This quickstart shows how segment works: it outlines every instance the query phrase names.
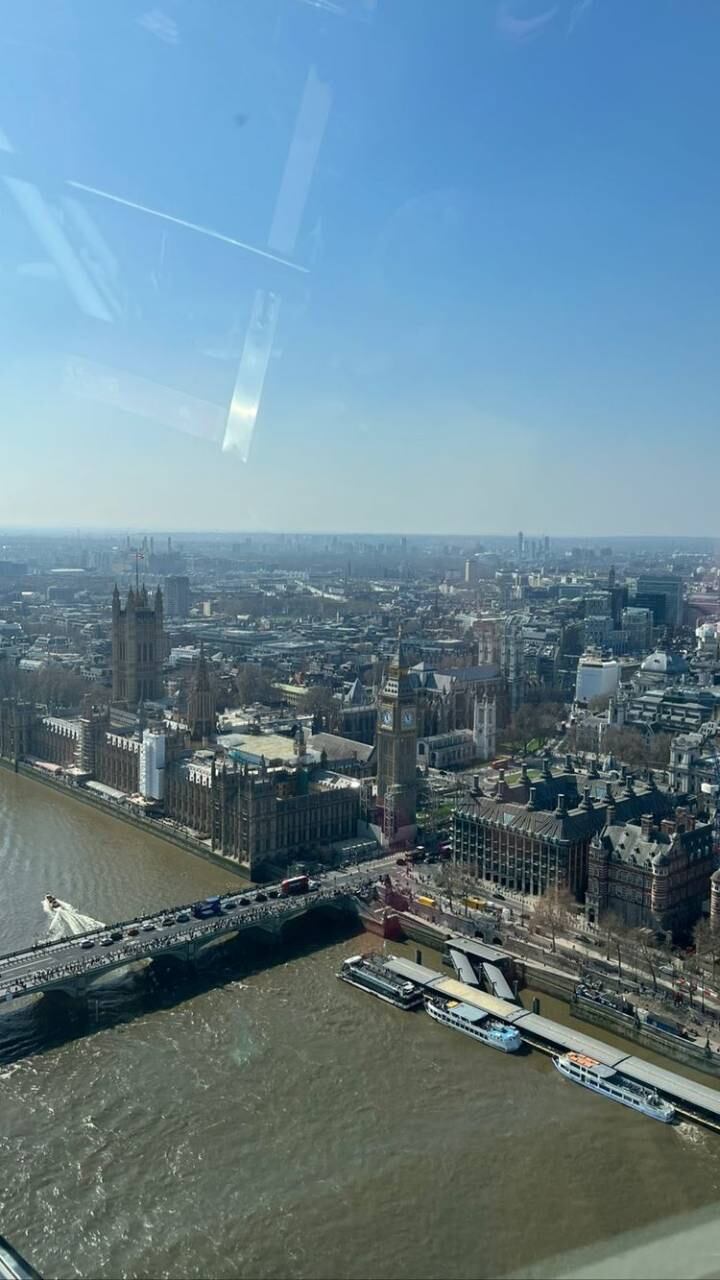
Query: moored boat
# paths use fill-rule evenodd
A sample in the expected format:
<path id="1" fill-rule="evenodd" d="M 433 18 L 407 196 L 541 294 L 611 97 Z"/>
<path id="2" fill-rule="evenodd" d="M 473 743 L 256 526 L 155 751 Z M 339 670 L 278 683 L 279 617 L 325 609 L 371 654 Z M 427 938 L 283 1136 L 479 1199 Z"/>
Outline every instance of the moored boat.
<path id="1" fill-rule="evenodd" d="M 473 1005 L 451 1000 L 446 1001 L 428 997 L 425 1001 L 425 1009 L 433 1020 L 458 1030 L 478 1041 L 506 1053 L 517 1052 L 522 1046 L 522 1039 L 517 1029 L 489 1016 L 485 1011 Z"/>
<path id="2" fill-rule="evenodd" d="M 404 980 L 385 968 L 381 956 L 372 953 L 368 955 L 356 955 L 345 959 L 337 976 L 342 980 L 367 991 L 385 1001 L 405 1010 L 417 1007 L 422 1002 L 422 990 L 414 983 Z"/>
<path id="3" fill-rule="evenodd" d="M 634 1082 L 614 1069 L 585 1054 L 570 1052 L 563 1055 L 553 1056 L 553 1064 L 565 1078 L 590 1090 L 661 1122 L 670 1124 L 675 1118 L 675 1108 L 654 1090 Z"/>

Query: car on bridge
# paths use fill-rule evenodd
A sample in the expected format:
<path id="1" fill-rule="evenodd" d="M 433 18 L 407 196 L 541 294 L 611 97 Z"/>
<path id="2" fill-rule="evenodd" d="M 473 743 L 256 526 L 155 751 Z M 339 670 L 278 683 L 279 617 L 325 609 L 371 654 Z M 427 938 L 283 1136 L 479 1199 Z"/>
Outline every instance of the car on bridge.
<path id="1" fill-rule="evenodd" d="M 113 944 L 113 938 L 108 934 L 101 936 L 100 941 L 100 946 L 107 947 Z"/>
<path id="2" fill-rule="evenodd" d="M 81 941 L 80 945 L 82 949 L 89 949 L 94 948 L 95 942 L 93 938 L 85 938 Z"/>
<path id="3" fill-rule="evenodd" d="M 183 910 L 178 912 L 175 918 L 177 923 L 185 923 L 190 921 L 191 917 L 189 911 Z"/>
<path id="4" fill-rule="evenodd" d="M 142 925 L 142 931 L 154 931 L 156 927 L 155 923 L 151 920 L 145 920 Z"/>

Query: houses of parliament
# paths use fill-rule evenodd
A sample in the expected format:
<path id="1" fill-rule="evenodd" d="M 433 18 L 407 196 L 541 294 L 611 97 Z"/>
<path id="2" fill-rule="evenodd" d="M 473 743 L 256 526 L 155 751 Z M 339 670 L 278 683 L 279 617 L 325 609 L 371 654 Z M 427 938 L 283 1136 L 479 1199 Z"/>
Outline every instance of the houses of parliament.
<path id="1" fill-rule="evenodd" d="M 263 867 L 281 868 L 298 858 L 318 857 L 324 849 L 356 836 L 360 811 L 360 783 L 299 759 L 293 766 L 274 767 L 237 762 L 215 746 L 215 697 L 207 663 L 202 652 L 192 675 L 184 720 L 171 717 L 163 705 L 163 666 L 165 655 L 162 593 L 158 589 L 151 598 L 143 586 L 130 590 L 124 603 L 116 586 L 112 599 L 112 704 L 106 711 L 85 706 L 77 716 L 54 716 L 21 699 L 5 698 L 0 703 L 0 754 L 19 765 L 23 762 L 91 790 L 147 816 L 163 815 L 178 823 L 211 849 L 236 860 L 262 879 Z"/>

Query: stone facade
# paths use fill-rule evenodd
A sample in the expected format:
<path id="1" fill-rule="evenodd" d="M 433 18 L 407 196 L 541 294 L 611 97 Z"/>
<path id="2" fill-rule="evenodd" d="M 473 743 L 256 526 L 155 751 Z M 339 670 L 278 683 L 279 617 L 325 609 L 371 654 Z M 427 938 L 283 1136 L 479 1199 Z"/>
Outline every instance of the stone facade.
<path id="1" fill-rule="evenodd" d="M 639 821 L 624 823 L 609 821 L 591 842 L 588 873 L 587 906 L 590 918 L 601 922 L 604 914 L 611 913 L 630 927 L 648 927 L 680 933 L 687 930 L 699 917 L 710 892 L 710 880 L 715 868 L 711 824 L 697 822 L 687 808 L 678 807 L 674 814 L 657 822 L 651 815 L 643 815 Z"/>
<path id="2" fill-rule="evenodd" d="M 195 742 L 207 741 L 216 734 L 215 698 L 204 653 L 201 648 L 200 658 L 194 674 L 189 693 L 187 722 L 191 740 Z"/>
<path id="3" fill-rule="evenodd" d="M 36 717 L 34 707 L 30 703 L 10 698 L 5 698 L 0 701 L 0 755 L 12 761 L 32 753 L 32 743 L 33 729 Z"/>
<path id="4" fill-rule="evenodd" d="M 608 805 L 625 821 L 648 811 L 659 818 L 670 812 L 677 800 L 651 783 L 636 786 L 631 776 L 615 786 L 590 775 L 582 779 L 582 794 L 578 787 L 578 777 L 569 764 L 563 774 L 553 774 L 546 758 L 543 777 L 533 784 L 525 768 L 519 783 L 511 788 L 501 773 L 494 796 L 476 795 L 471 809 L 456 810 L 452 818 L 451 836 L 454 862 L 468 874 L 527 895 L 541 895 L 553 886 L 569 888 L 580 902 L 584 899 L 588 881 L 588 858 L 592 838 L 606 824 Z"/>
<path id="5" fill-rule="evenodd" d="M 294 860 L 317 857 L 320 849 L 356 836 L 359 813 L 360 787 L 339 776 L 303 767 L 268 771 L 261 768 L 229 768 L 214 761 L 197 762 L 191 759 L 179 762 L 167 771 L 165 783 L 165 809 L 168 815 L 211 841 L 213 848 L 248 865 L 253 875 L 268 862 L 283 866 Z"/>
<path id="6" fill-rule="evenodd" d="M 388 843 L 413 841 L 416 830 L 417 776 L 416 760 L 417 740 L 417 699 L 414 685 L 408 674 L 408 668 L 400 641 L 380 694 L 377 718 L 377 798 L 381 811 L 382 829 Z"/>
<path id="7" fill-rule="evenodd" d="M 165 733 L 164 810 L 167 815 L 211 842 L 212 848 L 248 865 L 253 874 L 269 863 L 284 866 L 295 859 L 317 859 L 323 848 L 356 837 L 360 810 L 361 782 L 321 767 L 299 763 L 283 769 L 229 767 L 208 750 L 191 756 L 185 734 L 169 731 Z M 107 717 L 97 715 L 73 720 L 41 716 L 29 705 L 5 698 L 0 704 L 0 754 L 10 759 L 35 756 L 69 770 L 77 770 L 127 795 L 136 796 L 140 792 L 141 738 L 109 731 Z"/>
<path id="8" fill-rule="evenodd" d="M 141 702 L 155 701 L 163 696 L 164 633 L 163 628 L 163 599 L 159 587 L 151 605 L 145 585 L 136 592 L 129 590 L 125 608 L 121 607 L 119 591 L 115 586 L 112 605 L 112 700 L 133 709 Z"/>

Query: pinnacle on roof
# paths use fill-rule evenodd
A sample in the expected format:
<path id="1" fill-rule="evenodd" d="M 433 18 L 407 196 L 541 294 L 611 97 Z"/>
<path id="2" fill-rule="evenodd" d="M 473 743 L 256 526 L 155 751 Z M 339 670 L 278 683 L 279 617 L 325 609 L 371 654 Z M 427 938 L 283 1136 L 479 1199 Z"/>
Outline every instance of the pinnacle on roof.
<path id="1" fill-rule="evenodd" d="M 403 647 L 403 635 L 402 622 L 398 625 L 397 648 L 395 660 L 395 665 L 399 668 L 403 668 L 407 665 Z"/>

